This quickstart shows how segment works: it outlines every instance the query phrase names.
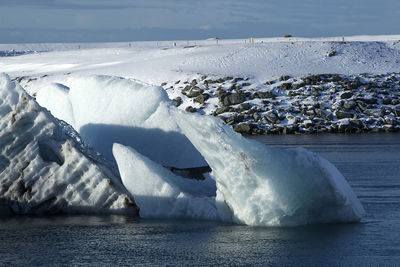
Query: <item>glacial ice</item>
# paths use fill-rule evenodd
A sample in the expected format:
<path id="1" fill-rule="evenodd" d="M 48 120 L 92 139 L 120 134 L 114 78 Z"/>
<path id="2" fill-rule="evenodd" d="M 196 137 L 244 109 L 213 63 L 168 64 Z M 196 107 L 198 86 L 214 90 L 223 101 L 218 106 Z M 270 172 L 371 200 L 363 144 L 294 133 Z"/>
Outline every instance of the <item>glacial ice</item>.
<path id="1" fill-rule="evenodd" d="M 93 76 L 86 77 L 71 77 L 67 83 L 68 87 L 57 84 L 51 85 L 39 90 L 36 97 L 39 104 L 50 110 L 54 116 L 65 121 L 74 127 L 87 144 L 103 154 L 108 160 L 114 160 L 112 153 L 112 143 L 118 143 L 132 147 L 142 154 L 163 165 L 181 168 L 204 166 L 206 163 L 201 155 L 181 132 L 165 104 L 170 102 L 166 93 L 161 87 L 148 85 L 122 78 L 106 76 Z"/>
<path id="2" fill-rule="evenodd" d="M 183 132 L 200 152 L 204 157 L 212 169 L 212 174 L 216 181 L 217 189 L 233 213 L 234 222 L 250 225 L 262 225 L 266 226 L 285 225 L 289 226 L 319 223 L 359 221 L 365 212 L 361 204 L 340 172 L 327 160 L 302 148 L 286 150 L 269 147 L 253 140 L 246 139 L 216 118 L 185 113 L 176 109 L 174 115 Z"/>
<path id="3" fill-rule="evenodd" d="M 56 108 L 68 110 L 64 119 L 78 129 L 84 140 L 109 158 L 115 157 L 124 186 L 136 199 L 141 209 L 141 216 L 149 217 L 208 219 L 216 219 L 250 225 L 267 226 L 291 226 L 318 223 L 359 221 L 365 212 L 362 206 L 345 179 L 333 165 L 321 157 L 302 148 L 287 150 L 268 147 L 253 140 L 249 140 L 236 133 L 221 121 L 212 117 L 186 113 L 175 108 L 161 88 L 145 85 L 131 80 L 102 76 L 74 77 L 68 82 L 68 89 L 57 86 L 58 96 L 68 101 L 60 100 L 60 105 L 54 108 L 51 100 L 40 100 L 52 111 L 58 112 Z M 211 166 L 213 179 L 205 182 L 191 181 L 177 176 L 162 166 L 189 167 L 200 166 L 206 162 Z M 47 90 L 39 90 L 37 100 L 43 99 Z"/>
<path id="4" fill-rule="evenodd" d="M 215 182 L 209 178 L 207 179 L 198 181 L 193 179 L 184 178 L 177 176 L 167 169 L 137 152 L 132 148 L 118 144 L 114 144 L 113 148 L 113 152 L 116 159 L 124 186 L 135 196 L 135 200 L 141 209 L 140 213 L 141 217 L 148 218 L 179 218 L 200 219 L 215 220 L 219 219 L 218 212 L 215 203 Z"/>
<path id="5" fill-rule="evenodd" d="M 112 213 L 137 214 L 137 208 L 133 199 L 110 169 L 86 150 L 84 146 L 67 133 L 57 120 L 47 111 L 41 107 L 18 85 L 10 80 L 7 75 L 0 74 L 0 216 L 5 213 L 26 214 L 60 213 Z"/>

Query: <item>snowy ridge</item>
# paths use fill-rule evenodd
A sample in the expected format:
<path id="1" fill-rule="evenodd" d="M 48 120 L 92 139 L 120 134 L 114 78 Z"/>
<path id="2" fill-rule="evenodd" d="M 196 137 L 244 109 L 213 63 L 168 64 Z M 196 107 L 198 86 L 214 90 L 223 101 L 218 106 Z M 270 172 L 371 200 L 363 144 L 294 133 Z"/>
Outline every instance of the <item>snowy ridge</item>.
<path id="1" fill-rule="evenodd" d="M 122 213 L 137 214 L 137 208 L 127 192 L 120 183 L 117 177 L 105 166 L 86 156 L 79 145 L 63 131 L 56 119 L 41 107 L 15 83 L 11 82 L 8 76 L 1 74 L 0 79 L 0 200 L 2 211 L 9 211 L 20 214 L 55 213 L 65 212 L 70 213 Z"/>

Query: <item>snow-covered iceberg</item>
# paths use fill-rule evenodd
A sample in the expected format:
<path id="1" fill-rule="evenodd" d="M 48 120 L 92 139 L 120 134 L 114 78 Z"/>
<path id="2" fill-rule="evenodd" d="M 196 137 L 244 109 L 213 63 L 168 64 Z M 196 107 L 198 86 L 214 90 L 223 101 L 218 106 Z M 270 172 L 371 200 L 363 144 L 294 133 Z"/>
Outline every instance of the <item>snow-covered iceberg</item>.
<path id="1" fill-rule="evenodd" d="M 194 114 L 188 114 L 176 109 L 174 116 L 183 132 L 201 153 L 212 168 L 218 191 L 223 197 L 233 213 L 234 222 L 250 225 L 287 225 L 291 226 L 318 223 L 359 221 L 365 212 L 361 204 L 343 176 L 330 162 L 319 156 L 302 148 L 286 150 L 269 147 L 253 140 L 246 139 L 216 118 Z"/>
<path id="2" fill-rule="evenodd" d="M 161 87 L 148 86 L 131 80 L 101 76 L 71 78 L 66 87 L 58 85 L 38 91 L 37 99 L 53 112 L 73 125 L 82 135 L 83 139 L 108 157 L 115 157 L 123 183 L 128 191 L 137 198 L 143 217 L 157 217 L 225 220 L 243 224 L 265 226 L 287 225 L 291 226 L 318 223 L 359 221 L 364 213 L 363 207 L 342 175 L 331 163 L 315 154 L 301 148 L 289 150 L 275 149 L 245 138 L 235 132 L 221 121 L 213 117 L 186 113 L 177 109 L 168 99 Z M 212 169 L 212 179 L 205 182 L 189 181 L 175 175 L 162 166 L 188 167 L 199 166 L 207 162 Z M 59 99 L 54 101 L 44 98 L 52 94 Z M 45 90 L 59 90 L 51 93 Z"/>
<path id="3" fill-rule="evenodd" d="M 206 163 L 201 155 L 181 132 L 173 117 L 169 113 L 169 109 L 161 103 L 171 103 L 166 93 L 161 87 L 147 85 L 136 81 L 115 77 L 94 75 L 88 77 L 84 76 L 72 77 L 67 81 L 66 85 L 54 84 L 43 87 L 37 93 L 36 98 L 39 104 L 51 111 L 53 115 L 73 126 L 87 144 L 103 154 L 108 160 L 114 160 L 112 153 L 112 143 L 118 143 L 132 147 L 145 156 L 165 166 L 171 166 L 182 168 L 206 165 Z"/>
<path id="4" fill-rule="evenodd" d="M 41 107 L 18 85 L 11 81 L 7 75 L 0 74 L 0 213 L 32 214 L 55 213 L 113 213 L 136 214 L 138 209 L 131 196 L 122 185 L 119 180 L 108 167 L 105 163 L 95 157 L 95 153 L 91 153 L 80 143 L 75 140 L 73 133 L 66 132 L 64 127 L 46 110 Z"/>

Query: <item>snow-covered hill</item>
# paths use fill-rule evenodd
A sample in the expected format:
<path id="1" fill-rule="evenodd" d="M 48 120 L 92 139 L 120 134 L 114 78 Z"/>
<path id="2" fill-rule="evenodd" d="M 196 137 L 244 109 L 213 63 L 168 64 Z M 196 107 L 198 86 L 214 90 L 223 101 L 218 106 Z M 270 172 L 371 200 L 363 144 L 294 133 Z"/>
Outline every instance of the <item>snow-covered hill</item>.
<path id="1" fill-rule="evenodd" d="M 16 57 L 3 57 L 0 61 L 0 69 L 14 77 L 27 76 L 41 80 L 52 80 L 63 83 L 64 76 L 69 73 L 76 74 L 99 74 L 112 75 L 138 79 L 145 82 L 158 85 L 164 82 L 171 82 L 181 80 L 191 80 L 199 74 L 249 77 L 253 83 L 262 83 L 268 80 L 284 75 L 299 76 L 311 74 L 332 73 L 344 74 L 397 72 L 400 68 L 400 36 L 361 36 L 357 37 L 345 37 L 343 43 L 342 38 L 307 39 L 303 38 L 279 38 L 255 39 L 255 43 L 251 44 L 246 40 L 217 40 L 194 41 L 166 42 L 101 43 L 85 44 L 16 44 L 0 45 L 0 51 L 30 52 L 37 51 L 34 53 Z M 329 58 L 328 53 L 335 51 L 335 56 Z M 51 77 L 40 78 L 43 74 Z"/>
<path id="2" fill-rule="evenodd" d="M 0 69 L 8 73 L 23 85 L 32 96 L 39 90 L 55 82 L 69 87 L 69 78 L 78 75 L 101 74 L 117 76 L 141 81 L 151 85 L 162 85 L 180 109 L 219 116 L 238 131 L 247 134 L 349 132 L 396 131 L 400 129 L 399 83 L 400 79 L 400 36 L 356 36 L 312 39 L 300 38 L 278 38 L 256 39 L 253 44 L 246 40 L 212 40 L 157 42 L 62 44 L 34 44 L 0 45 L 5 54 L 28 54 L 11 57 L 0 58 Z"/>

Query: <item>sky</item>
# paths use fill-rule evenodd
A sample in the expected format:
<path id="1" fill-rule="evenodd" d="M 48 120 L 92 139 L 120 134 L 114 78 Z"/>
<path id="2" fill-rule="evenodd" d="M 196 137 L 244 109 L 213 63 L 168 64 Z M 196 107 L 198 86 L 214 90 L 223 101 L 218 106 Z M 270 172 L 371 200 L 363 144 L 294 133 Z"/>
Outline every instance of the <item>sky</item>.
<path id="1" fill-rule="evenodd" d="M 57 42 L 99 42 L 122 41 L 177 40 L 198 40 L 216 37 L 224 39 L 256 37 L 278 37 L 288 34 L 301 37 L 318 37 L 362 35 L 400 34 L 400 0 L 394 0 L 144 0 L 140 1 L 134 0 L 0 0 L 0 43 Z"/>

